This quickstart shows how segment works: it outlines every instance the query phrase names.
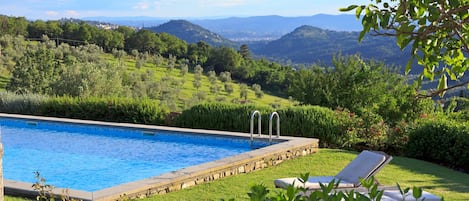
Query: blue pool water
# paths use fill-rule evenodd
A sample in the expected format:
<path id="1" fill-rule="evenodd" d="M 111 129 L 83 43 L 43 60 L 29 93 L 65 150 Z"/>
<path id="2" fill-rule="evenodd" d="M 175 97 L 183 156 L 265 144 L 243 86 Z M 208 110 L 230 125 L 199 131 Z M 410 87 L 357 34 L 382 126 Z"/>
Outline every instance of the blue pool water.
<path id="1" fill-rule="evenodd" d="M 28 121 L 9 118 L 0 118 L 2 140 L 4 148 L 3 171 L 5 179 L 35 183 L 34 172 L 39 171 L 42 177 L 46 178 L 46 183 L 58 187 L 89 191 L 94 191 L 125 183 L 158 175 L 164 173 L 242 153 L 253 149 L 248 139 L 218 136 L 199 135 L 158 130 L 142 130 L 103 126 L 95 126 L 79 124 L 71 124 L 43 121 Z M 262 142 L 256 142 L 256 147 L 266 146 L 269 144 Z"/>

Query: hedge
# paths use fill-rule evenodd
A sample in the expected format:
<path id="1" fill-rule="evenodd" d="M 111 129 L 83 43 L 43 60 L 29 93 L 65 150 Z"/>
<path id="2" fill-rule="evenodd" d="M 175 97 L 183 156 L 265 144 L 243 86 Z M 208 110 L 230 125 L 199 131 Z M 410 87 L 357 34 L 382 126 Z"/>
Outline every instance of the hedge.
<path id="1" fill-rule="evenodd" d="M 82 119 L 117 122 L 136 123 L 144 124 L 163 125 L 165 124 L 165 119 L 169 112 L 165 107 L 161 107 L 157 101 L 146 99 L 111 98 L 83 98 L 57 97 L 55 98 L 51 98 L 42 105 L 41 104 L 40 111 L 42 115 L 49 116 Z"/>
<path id="2" fill-rule="evenodd" d="M 461 123 L 453 120 L 441 119 L 424 120 L 414 128 L 409 130 L 409 140 L 406 147 L 406 155 L 411 157 L 441 164 L 456 168 L 461 168 L 465 170 L 469 170 L 469 123 L 465 122 Z"/>
<path id="3" fill-rule="evenodd" d="M 268 122 L 268 115 L 274 110 L 270 107 L 266 106 L 243 105 L 228 103 L 203 103 L 205 104 L 196 105 L 189 109 L 184 111 L 176 117 L 172 125 L 180 127 L 205 129 L 229 131 L 240 132 L 250 132 L 250 125 L 251 113 L 256 110 L 260 111 L 262 119 L 263 126 L 261 130 L 265 133 L 267 132 L 268 126 L 266 122 Z M 255 133 L 257 133 L 257 120 L 258 116 L 256 114 L 255 119 Z"/>
<path id="4" fill-rule="evenodd" d="M 173 123 L 174 126 L 190 128 L 197 128 L 219 130 L 233 131 L 250 133 L 250 121 L 252 112 L 256 110 L 260 111 L 262 118 L 262 134 L 268 134 L 268 128 L 269 116 L 275 109 L 267 106 L 244 105 L 220 103 L 205 103 L 184 111 L 177 117 Z M 340 122 L 335 112 L 327 108 L 316 106 L 299 106 L 297 107 L 291 107 L 277 110 L 279 114 L 281 135 L 319 138 L 322 146 L 342 146 L 345 141 L 349 141 L 348 137 L 343 131 L 348 125 Z M 273 119 L 273 135 L 276 135 L 276 119 Z M 255 119 L 254 133 L 257 133 L 257 115 Z"/>
<path id="5" fill-rule="evenodd" d="M 161 125 L 166 125 L 165 120 L 169 113 L 168 108 L 160 106 L 158 101 L 147 99 L 109 98 L 84 98 L 62 97 L 51 97 L 35 95 L 19 95 L 12 93 L 4 92 L 0 92 L 0 112 L 18 114 L 25 114 L 43 116 L 57 117 L 81 119 L 105 121 Z"/>

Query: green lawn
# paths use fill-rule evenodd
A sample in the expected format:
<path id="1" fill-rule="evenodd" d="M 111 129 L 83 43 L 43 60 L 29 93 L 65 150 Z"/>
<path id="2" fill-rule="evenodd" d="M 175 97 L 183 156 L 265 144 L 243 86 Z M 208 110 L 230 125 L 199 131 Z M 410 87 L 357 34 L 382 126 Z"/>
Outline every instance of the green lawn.
<path id="1" fill-rule="evenodd" d="M 203 200 L 216 200 L 233 198 L 236 200 L 248 200 L 247 194 L 251 185 L 264 183 L 273 193 L 281 190 L 273 188 L 273 180 L 277 178 L 299 176 L 301 173 L 310 172 L 311 176 L 316 176 L 335 175 L 357 155 L 357 153 L 347 151 L 331 149 L 321 149 L 319 153 L 283 162 L 282 164 L 252 173 L 228 177 L 223 179 L 164 195 L 157 195 L 144 200 L 182 201 Z M 394 157 L 394 159 L 382 170 L 376 176 L 377 180 L 384 185 L 394 185 L 397 183 L 404 187 L 409 187 L 416 186 L 421 187 L 425 190 L 437 195 L 442 196 L 447 200 L 469 200 L 469 174 L 454 171 L 445 167 L 422 161 L 403 157 Z M 23 199 L 10 197 L 6 197 L 5 201 L 18 201 Z"/>
<path id="2" fill-rule="evenodd" d="M 302 173 L 309 172 L 313 176 L 335 175 L 356 156 L 357 153 L 341 150 L 321 149 L 319 153 L 284 162 L 278 166 L 247 174 L 234 176 L 223 179 L 176 192 L 169 193 L 165 195 L 157 195 L 145 200 L 215 200 L 235 198 L 235 200 L 248 200 L 247 193 L 251 185 L 263 183 L 274 193 L 281 190 L 273 188 L 273 180 L 277 178 L 298 176 Z M 442 196 L 447 200 L 469 200 L 469 175 L 464 173 L 458 172 L 441 166 L 426 162 L 403 157 L 394 157 L 394 159 L 380 172 L 375 176 L 382 185 L 394 185 L 397 183 L 404 187 L 409 187 L 416 186 L 421 187 L 425 190 L 437 195 Z"/>

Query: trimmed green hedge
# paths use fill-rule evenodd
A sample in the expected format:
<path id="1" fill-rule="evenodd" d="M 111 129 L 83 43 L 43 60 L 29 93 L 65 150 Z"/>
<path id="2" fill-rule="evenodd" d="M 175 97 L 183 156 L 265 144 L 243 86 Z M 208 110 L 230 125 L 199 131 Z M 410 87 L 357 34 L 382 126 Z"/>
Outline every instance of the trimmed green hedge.
<path id="1" fill-rule="evenodd" d="M 170 111 L 165 107 L 160 106 L 159 102 L 154 100 L 144 99 L 112 98 L 83 98 L 61 97 L 52 97 L 33 95 L 17 95 L 13 93 L 4 92 L 0 92 L 0 112 L 7 113 L 22 114 L 26 114 L 42 116 L 60 117 L 69 118 L 93 120 L 116 122 L 134 123 L 160 125 L 166 125 L 165 121 Z"/>
<path id="2" fill-rule="evenodd" d="M 319 138 L 322 145 L 332 147 L 342 146 L 345 142 L 350 140 L 344 130 L 347 125 L 340 122 L 336 112 L 327 108 L 316 106 L 300 106 L 276 110 L 280 117 L 280 125 L 281 135 Z M 252 112 L 256 110 L 260 111 L 262 115 L 262 134 L 268 134 L 268 129 L 269 115 L 275 110 L 271 107 L 250 105 L 245 105 L 218 103 L 207 103 L 192 107 L 191 109 L 185 111 L 174 120 L 173 125 L 180 127 L 210 129 L 243 132 L 250 133 L 250 120 Z M 273 135 L 276 135 L 276 119 L 273 119 Z M 257 133 L 257 116 L 255 117 L 254 133 Z"/>
<path id="3" fill-rule="evenodd" d="M 341 114 L 334 111 L 328 108 L 317 106 L 299 106 L 295 107 L 291 107 L 279 110 L 278 112 L 281 119 L 281 134 L 283 135 L 307 137 L 312 137 L 320 139 L 321 146 L 334 147 L 343 147 L 344 144 L 350 140 L 350 136 L 345 131 L 348 126 L 348 123 L 342 122 L 340 116 Z"/>
<path id="4" fill-rule="evenodd" d="M 41 105 L 48 100 L 48 96 L 36 95 L 20 95 L 8 92 L 0 92 L 0 112 L 6 113 L 19 114 L 38 115 L 40 114 L 39 109 Z"/>
<path id="5" fill-rule="evenodd" d="M 457 168 L 462 168 L 465 170 L 469 170 L 469 123 L 465 122 L 463 123 L 451 120 L 441 119 L 434 119 L 432 120 L 425 120 L 409 131 L 409 140 L 406 147 L 406 154 L 411 157 L 433 162 Z"/>
<path id="6" fill-rule="evenodd" d="M 250 125 L 251 113 L 256 110 L 260 111 L 262 119 L 263 128 L 262 129 L 263 133 L 268 132 L 268 115 L 274 110 L 270 107 L 266 106 L 243 105 L 228 103 L 203 103 L 205 104 L 196 105 L 189 109 L 184 111 L 176 117 L 172 125 L 180 127 L 193 128 L 207 129 L 228 131 L 243 132 L 250 132 Z M 254 133 L 258 133 L 257 128 L 257 120 L 258 116 L 256 114 L 255 120 Z"/>
<path id="7" fill-rule="evenodd" d="M 42 115 L 49 116 L 71 118 L 105 121 L 118 122 L 135 123 L 159 125 L 165 125 L 165 119 L 169 113 L 167 109 L 159 105 L 158 101 L 146 99 L 109 98 L 84 98 L 59 97 L 55 98 L 51 98 L 42 105 L 40 109 Z"/>

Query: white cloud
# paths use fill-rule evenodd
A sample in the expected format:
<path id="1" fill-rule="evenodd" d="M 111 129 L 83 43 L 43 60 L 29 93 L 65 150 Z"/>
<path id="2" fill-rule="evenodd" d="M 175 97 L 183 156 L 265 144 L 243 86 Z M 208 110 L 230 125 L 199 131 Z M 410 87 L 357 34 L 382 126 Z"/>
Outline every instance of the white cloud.
<path id="1" fill-rule="evenodd" d="M 73 10 L 67 10 L 66 12 L 65 10 L 65 15 L 69 17 L 79 17 L 80 15 L 77 11 Z"/>
<path id="2" fill-rule="evenodd" d="M 222 0 L 224 1 L 218 0 L 199 0 L 198 2 L 200 6 L 207 7 L 230 7 L 239 6 L 243 5 L 247 3 L 246 0 Z"/>
<path id="3" fill-rule="evenodd" d="M 141 2 L 140 2 L 133 6 L 134 9 L 142 10 L 146 10 L 150 7 L 148 2 L 144 1 L 143 1 Z"/>
<path id="4" fill-rule="evenodd" d="M 46 15 L 49 16 L 57 16 L 59 13 L 55 11 L 46 11 Z"/>

